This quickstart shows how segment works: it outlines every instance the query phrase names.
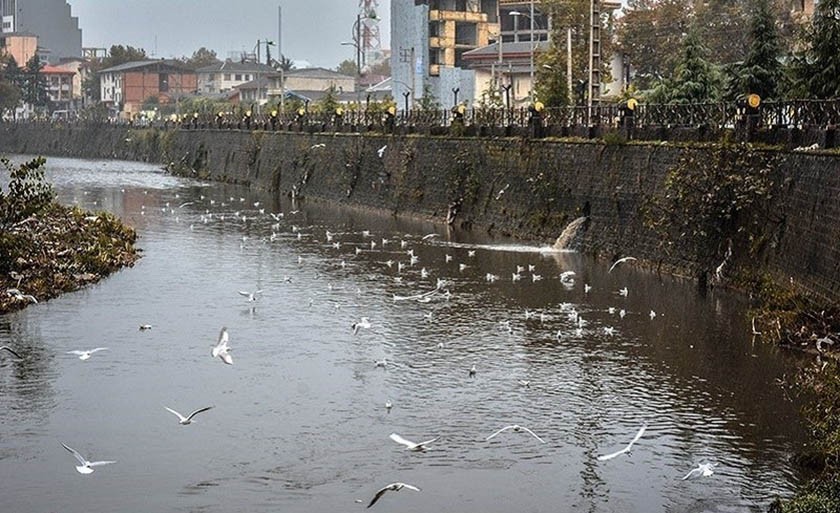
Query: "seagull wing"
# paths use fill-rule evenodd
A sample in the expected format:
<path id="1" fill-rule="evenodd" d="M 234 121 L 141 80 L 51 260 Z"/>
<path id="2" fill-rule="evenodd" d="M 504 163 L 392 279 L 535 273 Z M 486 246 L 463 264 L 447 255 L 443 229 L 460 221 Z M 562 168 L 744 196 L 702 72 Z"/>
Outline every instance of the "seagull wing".
<path id="1" fill-rule="evenodd" d="M 390 490 L 393 485 L 394 484 L 390 484 L 377 491 L 377 492 L 372 499 L 368 505 L 367 508 L 369 508 L 373 506 L 388 490 Z"/>
<path id="2" fill-rule="evenodd" d="M 232 365 L 233 361 L 232 356 L 226 351 L 224 351 L 219 354 L 219 356 L 225 364 Z"/>
<path id="3" fill-rule="evenodd" d="M 97 347 L 97 348 L 90 350 L 89 353 L 92 354 L 100 351 L 107 350 L 109 349 L 106 347 Z"/>
<path id="4" fill-rule="evenodd" d="M 166 410 L 175 415 L 179 418 L 180 421 L 183 421 L 188 420 L 185 417 L 178 412 L 174 410 L 167 407 L 164 407 Z"/>
<path id="5" fill-rule="evenodd" d="M 692 477 L 698 473 L 702 472 L 702 469 L 699 465 L 698 468 L 693 469 L 686 474 L 682 479 L 682 480 L 686 480 Z"/>
<path id="6" fill-rule="evenodd" d="M 0 346 L 0 350 L 5 350 L 13 355 L 18 359 L 22 359 L 22 357 L 15 351 L 9 347 L 7 346 Z"/>
<path id="7" fill-rule="evenodd" d="M 642 426 L 633 439 L 628 445 L 626 449 L 628 452 L 634 444 L 642 437 L 646 430 L 647 426 Z"/>
<path id="8" fill-rule="evenodd" d="M 497 431 L 486 438 L 487 441 L 491 440 L 491 439 L 505 431 L 509 429 L 513 428 L 513 426 L 506 426 Z"/>
<path id="9" fill-rule="evenodd" d="M 542 443 L 546 443 L 546 442 L 529 429 L 524 427 L 519 427 L 523 430 L 529 433 L 530 434 Z"/>
<path id="10" fill-rule="evenodd" d="M 627 452 L 627 448 L 625 448 L 610 454 L 601 456 L 600 455 L 597 459 L 600 461 L 607 461 Z"/>
<path id="11" fill-rule="evenodd" d="M 78 350 L 71 350 L 73 351 L 68 351 L 67 354 L 72 354 L 81 356 L 82 355 L 86 354 L 86 351 Z"/>
<path id="12" fill-rule="evenodd" d="M 194 411 L 187 417 L 187 420 L 191 420 L 194 416 L 198 414 L 209 410 L 213 408 L 213 406 L 209 406 L 207 407 L 201 408 Z"/>
<path id="13" fill-rule="evenodd" d="M 423 447 L 433 443 L 440 439 L 440 436 L 439 436 L 432 439 L 425 441 L 423 441 L 417 444 L 418 447 Z"/>
<path id="14" fill-rule="evenodd" d="M 62 446 L 73 455 L 82 466 L 86 466 L 89 463 L 79 452 L 63 443 L 61 443 Z"/>
<path id="15" fill-rule="evenodd" d="M 417 487 L 409 484 L 402 483 L 404 488 L 419 492 L 422 490 Z"/>
<path id="16" fill-rule="evenodd" d="M 117 461 L 112 461 L 108 460 L 110 461 L 102 461 L 88 462 L 87 465 L 88 467 L 100 466 L 117 463 Z"/>
<path id="17" fill-rule="evenodd" d="M 225 344 L 229 341 L 229 337 L 228 332 L 226 327 L 223 327 L 220 332 L 218 342 L 218 344 Z"/>
<path id="18" fill-rule="evenodd" d="M 250 292 L 244 291 L 238 291 L 238 294 L 247 298 L 250 298 L 251 294 Z"/>
<path id="19" fill-rule="evenodd" d="M 612 271 L 616 266 L 624 262 L 630 261 L 633 260 L 638 260 L 634 257 L 623 257 L 615 262 L 611 267 L 608 272 L 608 273 Z"/>
<path id="20" fill-rule="evenodd" d="M 389 438 L 399 444 L 404 445 L 409 448 L 413 448 L 419 445 L 411 441 L 406 439 L 395 433 L 392 433 Z"/>

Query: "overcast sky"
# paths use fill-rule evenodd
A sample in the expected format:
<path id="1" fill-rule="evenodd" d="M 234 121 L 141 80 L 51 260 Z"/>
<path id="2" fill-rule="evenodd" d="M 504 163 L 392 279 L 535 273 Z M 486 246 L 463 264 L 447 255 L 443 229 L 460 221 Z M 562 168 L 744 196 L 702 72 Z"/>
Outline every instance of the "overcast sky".
<path id="1" fill-rule="evenodd" d="M 166 58 L 186 55 L 203 46 L 215 50 L 220 58 L 226 58 L 230 52 L 253 51 L 258 38 L 276 40 L 278 36 L 278 5 L 282 5 L 283 16 L 282 37 L 283 53 L 293 60 L 310 62 L 314 66 L 333 68 L 344 59 L 355 59 L 355 51 L 352 46 L 341 46 L 340 42 L 352 40 L 352 29 L 358 10 L 358 0 L 88 0 L 68 0 L 83 32 L 83 47 L 107 47 L 117 44 L 144 48 L 147 53 Z M 380 29 L 383 48 L 389 48 L 389 0 L 379 0 Z"/>

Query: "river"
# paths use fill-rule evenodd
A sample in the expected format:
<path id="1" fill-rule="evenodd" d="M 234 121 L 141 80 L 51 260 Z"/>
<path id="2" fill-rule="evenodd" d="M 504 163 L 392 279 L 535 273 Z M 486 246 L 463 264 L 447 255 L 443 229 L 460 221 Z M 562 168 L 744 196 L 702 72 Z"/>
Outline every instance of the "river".
<path id="1" fill-rule="evenodd" d="M 143 257 L 136 265 L 83 290 L 0 317 L 0 344 L 10 344 L 28 356 L 21 362 L 0 355 L 0 499 L 3 512 L 326 512 L 363 510 L 380 487 L 399 480 L 422 489 L 387 492 L 373 508 L 411 512 L 759 512 L 777 496 L 790 496 L 802 478 L 788 461 L 806 439 L 798 404 L 776 383 L 795 373 L 794 356 L 752 339 L 742 300 L 719 291 L 700 294 L 692 283 L 620 264 L 611 273 L 607 262 L 426 222 L 310 201 L 296 205 L 241 187 L 175 178 L 148 164 L 50 158 L 47 171 L 61 202 L 114 212 L 138 230 Z M 60 444 L 72 446 L 91 460 L 117 460 L 87 476 L 74 471 L 75 460 Z M 229 329 L 233 366 L 209 355 L 223 325 Z M 388 438 L 393 432 L 416 442 L 439 437 L 426 452 L 412 452 Z M 165 407 L 185 413 L 204 406 L 215 406 L 184 427 Z M 647 429 L 629 453 L 601 462 L 598 457 L 624 448 L 644 425 Z M 700 463 L 715 463 L 714 475 L 681 479 Z M 84 362 L 67 351 L 107 346 Z M 495 431 L 515 423 L 533 431 L 539 438 L 510 429 L 487 441 Z M 447 281 L 441 290 L 417 301 L 400 299 L 433 291 L 439 278 Z M 237 292 L 263 290 L 252 304 Z M 371 328 L 351 329 L 365 316 Z M 512 281 L 518 265 L 524 267 L 521 280 Z M 410 249 L 419 261 L 410 266 Z"/>

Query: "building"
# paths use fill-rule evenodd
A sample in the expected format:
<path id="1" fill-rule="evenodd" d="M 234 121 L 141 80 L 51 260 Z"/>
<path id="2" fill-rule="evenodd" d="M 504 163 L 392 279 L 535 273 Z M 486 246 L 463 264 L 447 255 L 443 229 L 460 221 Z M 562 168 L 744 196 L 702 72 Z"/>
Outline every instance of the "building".
<path id="1" fill-rule="evenodd" d="M 551 28 L 550 18 L 542 12 L 539 0 L 499 0 L 499 21 L 502 40 L 506 42 L 539 41 L 548 41 Z M 532 26 L 531 21 L 533 7 L 533 33 L 531 32 Z"/>
<path id="2" fill-rule="evenodd" d="M 403 98 L 411 105 L 424 95 L 431 95 L 443 105 L 453 104 L 456 96 L 461 93 L 461 98 L 473 98 L 475 73 L 465 68 L 464 53 L 489 45 L 490 37 L 497 38 L 499 33 L 498 12 L 498 0 L 391 0 L 391 55 L 392 85 L 395 99 L 399 105 L 403 105 Z"/>
<path id="3" fill-rule="evenodd" d="M 126 63 L 100 71 L 100 97 L 102 102 L 111 106 L 113 110 L 129 113 L 137 113 L 146 101 L 152 99 L 162 104 L 170 103 L 174 98 L 188 94 L 196 94 L 198 86 L 196 73 L 183 65 L 180 61 L 170 60 L 146 60 Z"/>
<path id="4" fill-rule="evenodd" d="M 46 65 L 40 71 L 45 77 L 47 93 L 52 104 L 50 110 L 75 110 L 77 100 L 81 99 L 79 94 L 74 96 L 74 79 L 77 75 L 76 71 L 68 68 Z"/>
<path id="5" fill-rule="evenodd" d="M 65 58 L 82 57 L 82 33 L 78 23 L 78 18 L 72 16 L 70 5 L 64 0 L 0 0 L 0 19 L 3 33 L 30 33 L 37 36 L 40 47 L 38 54 L 47 56 L 49 62 L 54 64 Z"/>
<path id="6" fill-rule="evenodd" d="M 325 91 L 333 87 L 340 92 L 355 92 L 355 85 L 356 81 L 355 77 L 342 74 L 328 69 L 315 67 L 316 68 L 293 69 L 284 73 L 285 77 L 285 88 L 294 91 Z"/>
<path id="7" fill-rule="evenodd" d="M 227 59 L 227 61 L 199 68 L 196 72 L 198 79 L 198 89 L 201 94 L 216 94 L 228 91 L 236 87 L 258 79 L 261 75 L 272 74 L 276 72 L 272 67 L 264 64 L 252 62 L 235 62 Z"/>
<path id="8" fill-rule="evenodd" d="M 38 37 L 30 33 L 24 33 L 10 32 L 8 33 L 0 33 L 0 52 L 12 56 L 20 67 L 24 67 L 30 59 L 38 53 Z"/>
<path id="9" fill-rule="evenodd" d="M 253 81 L 234 87 L 239 93 L 236 101 L 245 104 L 257 104 L 264 105 L 270 101 L 277 100 L 285 93 L 288 98 L 289 93 L 305 101 L 316 101 L 324 96 L 331 87 L 335 89 L 339 97 L 339 101 L 353 101 L 366 96 L 355 93 L 355 78 L 330 70 L 322 68 L 306 68 L 299 70 L 295 69 L 282 73 L 276 71 L 263 75 Z"/>
<path id="10" fill-rule="evenodd" d="M 494 43 L 484 47 L 467 52 L 463 56 L 466 65 L 475 72 L 475 100 L 479 101 L 485 93 L 493 91 L 505 91 L 502 98 L 506 106 L 515 107 L 521 105 L 530 100 L 532 87 L 531 80 L 531 52 L 538 53 L 547 49 L 549 44 L 547 41 L 539 41 L 535 38 L 534 42 L 528 41 L 504 42 L 499 53 L 499 43 Z"/>

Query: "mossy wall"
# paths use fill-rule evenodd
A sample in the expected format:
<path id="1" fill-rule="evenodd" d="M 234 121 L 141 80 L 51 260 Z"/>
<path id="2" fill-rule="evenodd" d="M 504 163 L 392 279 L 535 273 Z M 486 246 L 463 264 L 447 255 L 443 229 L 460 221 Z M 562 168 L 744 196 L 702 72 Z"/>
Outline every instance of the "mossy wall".
<path id="1" fill-rule="evenodd" d="M 125 127 L 55 127 L 32 125 L 0 125 L 0 151 L 86 158 L 114 158 L 162 163 L 179 172 L 209 179 L 242 183 L 286 195 L 293 194 L 444 221 L 454 214 L 454 225 L 551 243 L 571 220 L 587 214 L 591 221 L 582 241 L 583 249 L 607 256 L 632 255 L 694 276 L 712 271 L 724 255 L 702 262 L 672 247 L 691 243 L 678 237 L 667 240 L 645 223 L 645 209 L 651 199 L 667 195 L 666 179 L 687 152 L 712 152 L 708 147 L 657 144 L 611 144 L 515 138 L 464 138 L 343 134 L 275 133 L 269 132 L 133 129 Z M 772 200 L 773 219 L 769 221 L 761 253 L 735 256 L 742 263 L 831 303 L 840 300 L 840 155 L 779 152 L 774 162 L 779 176 L 785 177 Z"/>

